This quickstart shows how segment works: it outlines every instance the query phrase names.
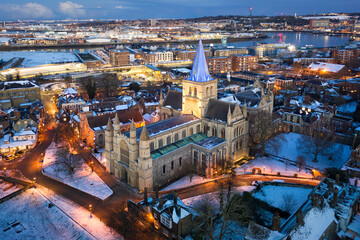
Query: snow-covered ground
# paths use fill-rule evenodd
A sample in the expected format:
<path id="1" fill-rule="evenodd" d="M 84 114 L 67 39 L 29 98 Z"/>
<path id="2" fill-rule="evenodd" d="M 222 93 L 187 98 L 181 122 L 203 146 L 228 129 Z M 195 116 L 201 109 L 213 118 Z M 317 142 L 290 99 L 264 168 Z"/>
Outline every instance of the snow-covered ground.
<path id="1" fill-rule="evenodd" d="M 104 156 L 104 150 L 105 149 L 101 148 L 98 153 L 93 153 L 93 156 L 104 166 L 106 166 L 106 158 Z"/>
<path id="2" fill-rule="evenodd" d="M 80 225 L 98 239 L 105 240 L 119 239 L 120 240 L 124 238 L 111 228 L 110 228 L 100 221 L 100 219 L 94 215 L 90 218 L 90 214 L 88 210 L 80 206 L 68 199 L 56 194 L 50 190 L 43 187 L 37 186 L 38 190 L 44 195 L 59 208 L 65 212 Z"/>
<path id="3" fill-rule="evenodd" d="M 192 186 L 197 185 L 208 182 L 214 181 L 214 179 L 208 179 L 194 174 L 190 183 L 190 177 L 188 176 L 186 176 L 178 180 L 173 183 L 162 189 L 160 190 L 163 191 L 168 191 L 172 190 L 179 189 Z"/>
<path id="4" fill-rule="evenodd" d="M 48 64 L 57 63 L 79 62 L 78 58 L 72 53 L 61 52 L 41 51 L 13 51 L 9 52 L 0 52 L 0 59 L 7 61 L 15 57 L 21 58 L 25 58 L 21 66 L 28 67 L 32 67 L 40 65 Z"/>
<path id="5" fill-rule="evenodd" d="M 211 192 L 213 193 L 202 194 L 204 195 L 199 195 L 194 197 L 188 198 L 182 200 L 186 205 L 194 207 L 195 206 L 196 206 L 200 203 L 205 200 L 205 201 L 209 200 L 215 207 L 218 207 L 219 205 L 219 192 Z M 256 187 L 252 186 L 242 186 L 240 187 L 236 187 L 232 188 L 232 194 L 240 193 L 240 194 L 246 191 L 249 192 L 250 192 Z M 224 189 L 224 195 L 228 194 L 227 193 L 226 189 Z"/>
<path id="6" fill-rule="evenodd" d="M 318 162 L 313 162 L 314 155 L 306 151 L 307 150 L 298 143 L 302 136 L 303 135 L 295 133 L 284 133 L 274 138 L 281 138 L 281 144 L 278 144 L 279 148 L 277 151 L 273 148 L 268 147 L 266 150 L 269 154 L 271 154 L 297 162 L 299 156 L 305 156 L 306 164 L 312 168 L 323 170 L 326 168 L 331 167 L 341 168 L 346 162 L 349 159 L 351 152 L 350 146 L 345 145 L 337 143 L 334 143 L 334 146 L 327 150 L 326 154 L 323 153 L 318 156 Z M 328 157 L 331 156 L 331 159 Z"/>
<path id="7" fill-rule="evenodd" d="M 11 199 L 0 204 L 0 221 L 1 239 L 47 239 L 51 240 L 56 239 L 77 239 L 81 240 L 90 239 L 95 239 L 92 235 L 85 230 L 70 218 L 56 206 L 49 207 L 49 201 L 35 189 L 32 188 L 21 194 Z"/>
<path id="8" fill-rule="evenodd" d="M 345 104 L 339 105 L 337 111 L 341 113 L 350 114 L 354 113 L 356 110 L 357 105 L 357 101 L 352 101 L 354 102 L 350 102 Z"/>
<path id="9" fill-rule="evenodd" d="M 87 193 L 100 199 L 104 200 L 111 196 L 113 192 L 102 180 L 94 171 L 93 173 L 91 169 L 81 158 L 81 164 L 75 169 L 75 173 L 71 175 L 66 171 L 63 170 L 63 166 L 56 162 L 56 156 L 57 146 L 53 142 L 46 151 L 44 156 L 43 167 L 42 172 L 47 176 L 55 179 L 75 188 Z"/>
<path id="10" fill-rule="evenodd" d="M 299 167 L 292 163 L 284 161 L 282 162 L 275 158 L 269 157 L 258 157 L 254 159 L 253 159 L 237 168 L 235 170 L 237 174 L 241 174 L 252 173 L 252 169 L 256 167 L 260 168 L 262 169 L 262 173 L 267 174 L 276 174 L 279 172 L 284 176 L 294 176 L 294 174 L 298 174 L 298 177 L 313 178 L 312 172 L 303 168 L 302 168 L 300 172 L 299 171 Z"/>
<path id="11" fill-rule="evenodd" d="M 291 214 L 295 211 L 306 201 L 309 194 L 312 190 L 312 188 L 296 187 L 286 186 L 264 185 L 261 189 L 253 194 L 254 197 L 268 203 L 270 205 L 276 207 L 285 211 L 287 211 L 285 201 L 289 202 L 291 207 L 290 214 Z"/>
<path id="12" fill-rule="evenodd" d="M 0 199 L 1 199 L 19 190 L 23 188 L 23 187 L 19 185 L 15 185 L 11 183 L 4 181 L 0 180 Z"/>

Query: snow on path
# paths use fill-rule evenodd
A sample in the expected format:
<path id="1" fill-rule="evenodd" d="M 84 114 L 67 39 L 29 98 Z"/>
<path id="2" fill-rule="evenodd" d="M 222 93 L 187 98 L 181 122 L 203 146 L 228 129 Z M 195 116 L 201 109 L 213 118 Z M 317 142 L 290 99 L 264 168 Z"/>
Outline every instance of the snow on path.
<path id="1" fill-rule="evenodd" d="M 124 239 L 123 237 L 114 230 L 103 223 L 99 218 L 94 215 L 90 218 L 90 212 L 86 209 L 73 202 L 72 201 L 54 193 L 54 192 L 46 188 L 37 185 L 38 190 L 44 195 L 48 198 L 58 207 L 65 212 L 79 224 L 94 236 L 99 239 L 103 240 Z"/>
<path id="2" fill-rule="evenodd" d="M 284 204 L 284 196 L 288 195 L 291 196 L 291 200 L 292 202 L 290 215 L 296 210 L 306 201 L 309 194 L 312 190 L 312 188 L 296 187 L 285 186 L 265 185 L 260 190 L 253 194 L 254 197 L 258 199 L 268 203 L 270 205 L 286 211 Z"/>
<path id="3" fill-rule="evenodd" d="M 43 239 L 47 240 L 60 239 L 76 239 L 80 240 L 91 239 L 96 239 L 87 232 L 72 220 L 58 208 L 54 206 L 50 208 L 49 205 L 50 202 L 35 189 L 33 188 L 13 198 L 0 204 L 0 221 L 1 239 Z"/>
<path id="4" fill-rule="evenodd" d="M 89 168 L 82 158 L 81 161 L 82 165 L 75 169 L 75 173 L 72 175 L 61 169 L 63 167 L 55 162 L 57 148 L 55 144 L 56 143 L 52 143 L 46 151 L 44 156 L 43 167 L 42 172 L 47 176 L 62 182 L 81 191 L 85 192 L 102 200 L 104 200 L 111 196 L 113 192 L 98 175 Z"/>

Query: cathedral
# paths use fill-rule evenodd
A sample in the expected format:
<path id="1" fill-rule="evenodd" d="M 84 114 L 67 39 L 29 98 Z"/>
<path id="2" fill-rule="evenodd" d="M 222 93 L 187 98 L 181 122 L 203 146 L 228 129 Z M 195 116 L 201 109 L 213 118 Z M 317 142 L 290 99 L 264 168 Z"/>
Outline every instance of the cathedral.
<path id="1" fill-rule="evenodd" d="M 217 100 L 217 91 L 218 81 L 210 75 L 207 64 L 202 43 L 200 38 L 190 77 L 183 81 L 183 92 L 169 91 L 165 99 L 160 101 L 160 121 L 137 129 L 132 121 L 129 132 L 121 133 L 119 120 L 117 115 L 113 124 L 109 118 L 105 134 L 105 147 L 106 169 L 120 179 L 141 190 L 145 188 L 150 189 L 157 185 L 161 187 L 191 172 L 207 178 L 213 177 L 217 172 L 221 172 L 227 165 L 231 164 L 248 155 L 248 131 L 247 108 L 246 104 L 241 108 L 237 102 Z"/>

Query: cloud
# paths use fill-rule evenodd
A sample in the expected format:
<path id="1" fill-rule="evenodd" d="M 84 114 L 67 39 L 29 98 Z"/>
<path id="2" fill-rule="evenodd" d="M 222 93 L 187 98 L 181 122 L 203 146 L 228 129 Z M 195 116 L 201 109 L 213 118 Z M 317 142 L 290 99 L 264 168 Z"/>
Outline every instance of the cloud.
<path id="1" fill-rule="evenodd" d="M 67 16 L 77 18 L 75 17 L 80 17 L 85 16 L 86 12 L 85 11 L 84 6 L 76 3 L 70 2 L 72 1 L 69 1 L 65 2 L 60 2 L 59 5 L 59 9 L 61 13 Z"/>
<path id="2" fill-rule="evenodd" d="M 48 8 L 47 7 L 37 3 L 29 2 L 23 5 L 13 4 L 4 4 L 0 5 L 1 11 L 8 13 L 11 17 L 16 18 L 24 18 L 41 19 L 50 18 L 54 16 L 53 12 Z"/>

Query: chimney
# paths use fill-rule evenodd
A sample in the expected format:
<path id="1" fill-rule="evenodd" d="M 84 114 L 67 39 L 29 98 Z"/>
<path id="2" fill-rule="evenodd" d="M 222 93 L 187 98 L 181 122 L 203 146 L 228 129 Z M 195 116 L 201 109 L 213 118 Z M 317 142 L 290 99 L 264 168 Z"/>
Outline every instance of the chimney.
<path id="1" fill-rule="evenodd" d="M 158 207 L 160 211 L 163 207 L 164 201 L 163 197 L 162 199 L 161 197 L 159 200 L 159 205 L 158 206 L 160 207 Z"/>
<path id="2" fill-rule="evenodd" d="M 339 184 L 340 180 L 340 175 L 338 174 L 336 174 L 336 184 Z"/>
<path id="3" fill-rule="evenodd" d="M 145 187 L 144 190 L 144 204 L 148 204 L 148 200 L 147 191 L 147 187 Z"/>
<path id="4" fill-rule="evenodd" d="M 280 231 L 281 219 L 278 212 L 276 212 L 273 216 L 271 229 L 275 231 Z"/>
<path id="5" fill-rule="evenodd" d="M 177 199 L 178 201 L 177 194 L 175 193 L 173 193 L 174 201 L 174 206 L 177 207 Z"/>
<path id="6" fill-rule="evenodd" d="M 301 209 L 299 209 L 296 215 L 296 223 L 299 225 L 304 225 L 304 219 L 303 214 Z"/>
<path id="7" fill-rule="evenodd" d="M 313 194 L 312 197 L 312 206 L 317 207 L 319 206 L 318 201 L 318 194 Z"/>
<path id="8" fill-rule="evenodd" d="M 354 182 L 354 185 L 357 186 L 358 186 L 358 179 L 356 178 Z"/>
<path id="9" fill-rule="evenodd" d="M 157 183 L 155 186 L 155 202 L 159 197 L 159 189 Z"/>
<path id="10" fill-rule="evenodd" d="M 338 190 L 335 186 L 334 191 L 333 200 L 331 205 L 334 207 L 336 206 L 338 198 Z"/>

